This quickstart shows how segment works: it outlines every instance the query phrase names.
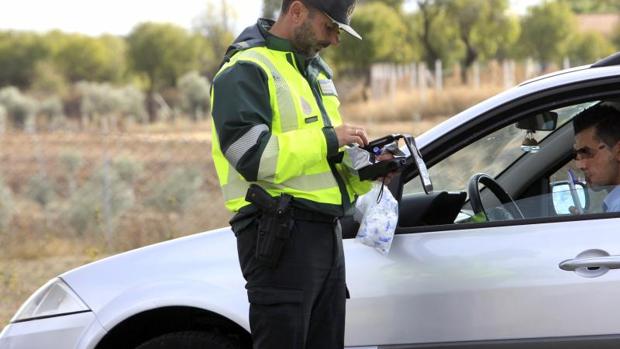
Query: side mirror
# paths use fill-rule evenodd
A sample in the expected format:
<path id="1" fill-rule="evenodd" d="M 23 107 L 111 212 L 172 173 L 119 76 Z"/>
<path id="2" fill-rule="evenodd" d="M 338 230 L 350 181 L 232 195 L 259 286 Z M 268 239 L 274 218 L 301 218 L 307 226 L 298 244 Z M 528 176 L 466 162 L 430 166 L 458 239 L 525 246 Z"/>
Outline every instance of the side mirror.
<path id="1" fill-rule="evenodd" d="M 574 189 L 573 190 L 567 181 L 560 181 L 551 183 L 552 191 L 553 206 L 557 215 L 567 215 L 571 214 L 570 209 L 571 206 L 581 210 L 582 211 L 589 207 L 589 196 L 585 184 L 579 182 L 574 185 Z"/>
<path id="2" fill-rule="evenodd" d="M 530 131 L 551 131 L 555 130 L 557 126 L 558 114 L 550 111 L 546 111 L 541 113 L 530 116 L 524 119 L 518 120 L 516 127 L 519 129 Z"/>

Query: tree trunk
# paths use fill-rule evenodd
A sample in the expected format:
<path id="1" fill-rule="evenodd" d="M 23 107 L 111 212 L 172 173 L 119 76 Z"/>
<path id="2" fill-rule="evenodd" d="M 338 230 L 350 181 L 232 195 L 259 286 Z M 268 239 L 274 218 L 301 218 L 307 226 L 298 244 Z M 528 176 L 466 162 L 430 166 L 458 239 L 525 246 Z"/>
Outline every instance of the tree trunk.
<path id="1" fill-rule="evenodd" d="M 464 40 L 466 47 L 466 53 L 465 57 L 462 62 L 463 69 L 461 72 L 461 77 L 462 83 L 466 85 L 469 81 L 468 76 L 469 69 L 476 60 L 477 60 L 478 54 L 475 48 L 472 47 L 468 41 Z"/>

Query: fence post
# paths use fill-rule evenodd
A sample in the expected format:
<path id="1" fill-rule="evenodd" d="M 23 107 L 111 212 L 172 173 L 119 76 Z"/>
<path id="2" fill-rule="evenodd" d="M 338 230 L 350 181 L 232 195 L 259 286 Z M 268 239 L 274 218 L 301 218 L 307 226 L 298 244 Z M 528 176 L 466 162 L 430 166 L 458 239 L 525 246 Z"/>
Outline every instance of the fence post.
<path id="1" fill-rule="evenodd" d="M 514 69 L 514 61 L 510 60 L 511 61 L 505 60 L 502 65 L 503 70 L 503 74 L 504 88 L 505 89 L 511 88 L 515 84 Z"/>
<path id="2" fill-rule="evenodd" d="M 564 57 L 563 62 L 563 69 L 569 69 L 571 66 L 570 62 L 570 58 L 568 57 Z"/>
<path id="3" fill-rule="evenodd" d="M 532 58 L 528 58 L 526 59 L 525 76 L 525 80 L 527 80 L 531 78 L 534 74 L 534 64 Z"/>
<path id="4" fill-rule="evenodd" d="M 420 99 L 420 105 L 421 107 L 425 105 L 428 97 L 427 94 L 427 71 L 426 64 L 422 62 L 422 63 L 418 64 L 418 84 Z"/>
<path id="5" fill-rule="evenodd" d="M 443 90 L 443 74 L 442 61 L 438 59 L 438 60 L 435 61 L 435 89 L 437 93 L 441 93 Z"/>
<path id="6" fill-rule="evenodd" d="M 389 87 L 390 93 L 390 98 L 395 99 L 397 88 L 398 72 L 398 68 L 395 64 L 391 64 L 389 67 L 389 83 L 390 89 Z"/>
<path id="7" fill-rule="evenodd" d="M 474 88 L 478 90 L 479 88 L 480 90 L 480 67 L 478 62 L 475 62 L 473 66 L 473 76 Z"/>
<path id="8" fill-rule="evenodd" d="M 417 66 L 415 62 L 410 64 L 410 76 L 409 85 L 410 89 L 414 90 L 417 84 Z"/>

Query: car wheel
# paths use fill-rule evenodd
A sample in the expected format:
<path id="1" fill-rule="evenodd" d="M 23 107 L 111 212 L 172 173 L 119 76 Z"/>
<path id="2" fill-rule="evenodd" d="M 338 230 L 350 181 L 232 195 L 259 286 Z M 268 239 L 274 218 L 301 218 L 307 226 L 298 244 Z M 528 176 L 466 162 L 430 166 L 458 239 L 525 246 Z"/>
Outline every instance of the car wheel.
<path id="1" fill-rule="evenodd" d="M 224 336 L 207 332 L 187 331 L 185 332 L 178 332 L 166 334 L 152 339 L 138 346 L 136 349 L 201 349 L 205 348 L 214 349 L 239 349 L 239 347 L 234 345 L 232 341 Z"/>

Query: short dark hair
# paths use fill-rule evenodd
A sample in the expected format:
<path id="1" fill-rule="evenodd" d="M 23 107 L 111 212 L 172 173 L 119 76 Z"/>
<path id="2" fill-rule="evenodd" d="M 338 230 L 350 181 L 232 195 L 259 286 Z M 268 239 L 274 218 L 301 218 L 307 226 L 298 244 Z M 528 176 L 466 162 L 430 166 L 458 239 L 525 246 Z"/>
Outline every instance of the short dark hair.
<path id="1" fill-rule="evenodd" d="M 281 13 L 287 13 L 290 6 L 294 0 L 283 0 L 282 3 L 281 9 Z"/>
<path id="2" fill-rule="evenodd" d="M 283 0 L 282 3 L 281 10 L 281 14 L 283 14 L 287 13 L 290 7 L 294 0 Z M 300 1 L 309 9 L 311 14 L 313 14 L 315 9 L 315 8 L 309 5 L 306 1 L 302 0 L 297 0 Z"/>
<path id="3" fill-rule="evenodd" d="M 595 127 L 595 135 L 607 145 L 613 147 L 620 139 L 620 110 L 610 105 L 602 104 L 597 104 L 579 113 L 573 120 L 573 124 L 575 135 L 591 127 Z"/>

